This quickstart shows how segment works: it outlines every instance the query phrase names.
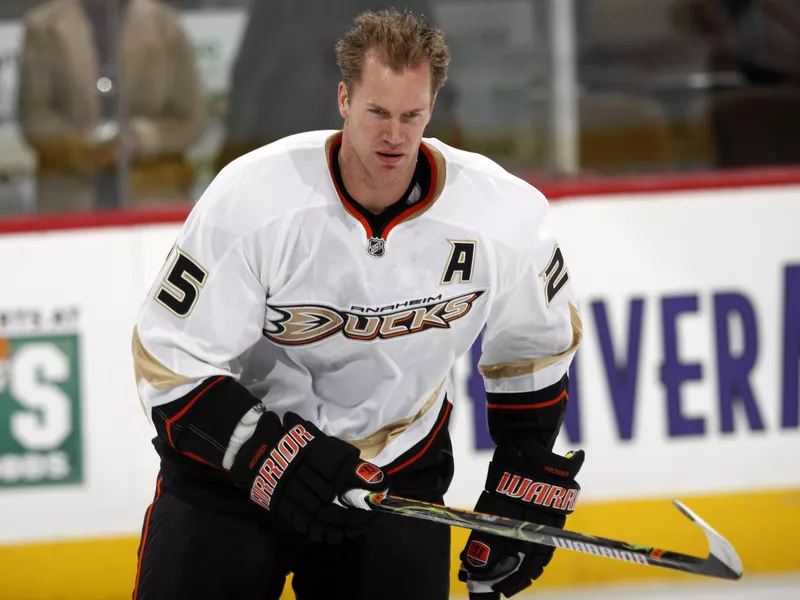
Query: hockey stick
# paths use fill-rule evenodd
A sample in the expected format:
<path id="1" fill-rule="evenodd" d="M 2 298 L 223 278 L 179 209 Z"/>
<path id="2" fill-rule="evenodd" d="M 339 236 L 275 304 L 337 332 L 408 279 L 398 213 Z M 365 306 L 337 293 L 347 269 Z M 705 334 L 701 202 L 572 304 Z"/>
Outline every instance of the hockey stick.
<path id="1" fill-rule="evenodd" d="M 387 495 L 359 490 L 350 490 L 341 498 L 345 504 L 359 508 L 389 513 L 466 528 L 486 533 L 623 561 L 632 563 L 659 567 L 699 575 L 732 580 L 741 579 L 743 572 L 741 561 L 732 545 L 677 499 L 673 501 L 676 507 L 705 533 L 709 547 L 709 556 L 705 558 L 564 530 L 549 526 Z"/>

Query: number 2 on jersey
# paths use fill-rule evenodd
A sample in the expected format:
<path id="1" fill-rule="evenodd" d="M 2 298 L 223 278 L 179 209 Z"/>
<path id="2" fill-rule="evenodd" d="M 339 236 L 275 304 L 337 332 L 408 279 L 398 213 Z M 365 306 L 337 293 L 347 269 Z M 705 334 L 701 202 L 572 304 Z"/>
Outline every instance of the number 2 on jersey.
<path id="1" fill-rule="evenodd" d="M 208 273 L 195 261 L 176 245 L 176 256 L 166 277 L 159 289 L 155 298 L 159 303 L 179 317 L 185 317 L 189 315 L 196 303 L 200 289 L 204 284 Z"/>
<path id="2" fill-rule="evenodd" d="M 559 292 L 563 289 L 569 279 L 569 273 L 565 266 L 564 259 L 559 246 L 556 246 L 548 264 L 540 276 L 543 276 L 545 281 L 545 293 L 548 306 Z"/>

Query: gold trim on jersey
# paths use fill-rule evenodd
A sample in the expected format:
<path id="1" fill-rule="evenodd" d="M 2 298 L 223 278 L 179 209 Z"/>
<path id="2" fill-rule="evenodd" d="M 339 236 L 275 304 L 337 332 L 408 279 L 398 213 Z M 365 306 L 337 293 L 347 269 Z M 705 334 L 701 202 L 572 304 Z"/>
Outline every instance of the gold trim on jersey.
<path id="1" fill-rule="evenodd" d="M 334 146 L 341 143 L 343 133 L 340 129 L 328 137 L 325 143 L 325 155 L 328 168 L 328 173 L 335 186 L 335 182 L 331 158 Z"/>
<path id="2" fill-rule="evenodd" d="M 186 382 L 189 378 L 175 373 L 166 367 L 149 353 L 144 347 L 140 339 L 138 332 L 138 328 L 134 326 L 132 341 L 132 350 L 134 365 L 134 372 L 137 385 L 139 381 L 143 379 L 154 388 L 158 390 L 167 389 Z"/>
<path id="3" fill-rule="evenodd" d="M 438 386 L 416 414 L 410 417 L 393 422 L 382 427 L 370 435 L 364 438 L 356 440 L 346 440 L 351 444 L 357 447 L 360 451 L 360 457 L 365 460 L 369 460 L 374 458 L 380 454 L 387 446 L 409 428 L 412 424 L 420 419 L 433 407 L 437 400 L 445 383 L 444 379 Z"/>
<path id="4" fill-rule="evenodd" d="M 411 218 L 418 216 L 428 210 L 438 199 L 442 192 L 445 186 L 447 173 L 447 166 L 445 158 L 438 149 L 422 140 L 422 146 L 429 151 L 430 155 L 434 162 L 436 177 L 436 181 L 431 183 L 434 188 L 431 200 L 422 211 L 414 214 Z"/>
<path id="5" fill-rule="evenodd" d="M 542 370 L 560 361 L 576 350 L 582 339 L 582 324 L 579 312 L 571 302 L 569 305 L 573 336 L 570 346 L 563 352 L 556 355 L 508 363 L 499 363 L 491 365 L 479 366 L 479 371 L 484 378 L 494 380 L 532 374 Z"/>

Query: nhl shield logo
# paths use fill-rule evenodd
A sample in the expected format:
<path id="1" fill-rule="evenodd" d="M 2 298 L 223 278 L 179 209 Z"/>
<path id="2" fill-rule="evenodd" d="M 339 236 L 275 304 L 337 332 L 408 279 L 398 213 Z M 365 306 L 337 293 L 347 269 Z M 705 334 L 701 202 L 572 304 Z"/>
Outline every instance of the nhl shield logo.
<path id="1" fill-rule="evenodd" d="M 373 237 L 368 239 L 368 244 L 366 249 L 368 254 L 373 257 L 382 257 L 385 253 L 385 239 Z"/>

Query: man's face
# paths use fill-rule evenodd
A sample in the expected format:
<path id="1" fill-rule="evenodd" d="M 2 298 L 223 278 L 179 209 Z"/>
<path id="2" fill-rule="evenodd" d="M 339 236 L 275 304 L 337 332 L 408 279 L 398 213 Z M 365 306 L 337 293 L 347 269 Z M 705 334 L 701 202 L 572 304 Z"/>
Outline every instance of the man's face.
<path id="1" fill-rule="evenodd" d="M 431 72 L 428 64 L 399 73 L 394 72 L 382 62 L 376 53 L 369 52 L 364 59 L 361 81 L 347 88 L 342 82 L 339 86 L 339 111 L 345 122 L 344 129 L 347 140 L 372 182 L 381 185 L 388 185 L 413 170 L 424 129 L 430 120 L 435 98 L 431 91 Z"/>

